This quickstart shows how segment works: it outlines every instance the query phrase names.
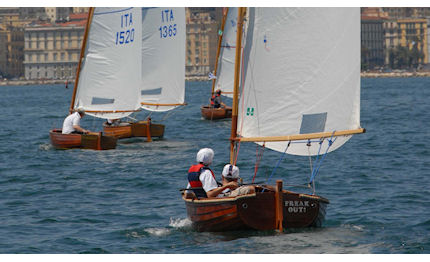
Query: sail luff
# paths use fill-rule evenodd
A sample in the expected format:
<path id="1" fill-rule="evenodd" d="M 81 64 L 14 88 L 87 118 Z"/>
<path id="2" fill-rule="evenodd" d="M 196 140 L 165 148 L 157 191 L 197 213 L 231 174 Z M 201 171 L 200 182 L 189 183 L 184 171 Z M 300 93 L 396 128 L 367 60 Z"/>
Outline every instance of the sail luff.
<path id="1" fill-rule="evenodd" d="M 79 79 L 81 69 L 81 65 L 85 52 L 86 43 L 87 43 L 89 29 L 94 12 L 94 7 L 90 7 L 89 11 L 86 25 L 82 44 L 80 53 L 80 57 L 78 63 L 75 80 L 71 103 L 69 111 L 70 113 L 73 111 L 76 97 L 77 90 Z"/>
<path id="2" fill-rule="evenodd" d="M 231 132 L 230 155 L 230 163 L 233 164 L 235 143 L 235 139 L 237 135 L 238 111 L 238 102 L 239 90 L 240 72 L 241 50 L 242 37 L 243 19 L 244 12 L 245 8 L 241 6 L 238 10 L 237 30 L 236 39 L 236 50 L 235 61 L 234 84 L 234 89 L 232 109 L 232 121 Z"/>
<path id="3" fill-rule="evenodd" d="M 224 33 L 225 24 L 227 17 L 228 11 L 229 13 L 229 9 L 227 6 L 226 11 L 223 15 L 223 17 L 221 27 L 221 32 L 223 32 L 219 35 L 218 42 L 216 57 L 215 63 L 214 76 L 216 77 L 217 75 L 219 59 L 220 59 L 220 51 L 223 37 Z M 216 78 L 215 78 L 213 79 L 212 80 L 212 84 L 211 95 L 215 94 L 214 93 Z"/>

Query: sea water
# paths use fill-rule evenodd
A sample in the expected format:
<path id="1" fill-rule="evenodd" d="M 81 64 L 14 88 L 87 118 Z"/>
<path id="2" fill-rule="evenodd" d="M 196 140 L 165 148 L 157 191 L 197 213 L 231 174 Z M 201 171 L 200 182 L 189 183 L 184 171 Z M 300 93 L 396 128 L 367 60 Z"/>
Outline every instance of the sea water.
<path id="1" fill-rule="evenodd" d="M 143 139 L 120 140 L 115 150 L 102 151 L 84 150 L 55 150 L 49 143 L 49 129 L 61 127 L 69 107 L 72 91 L 62 85 L 40 86 L 0 86 L 0 253 L 117 253 L 121 254 L 238 253 L 318 254 L 323 253 L 430 253 L 430 101 L 430 78 L 361 79 L 361 125 L 368 131 L 364 134 L 356 135 L 341 148 L 327 155 L 316 179 L 316 193 L 330 199 L 325 222 L 321 228 L 287 230 L 281 234 L 274 231 L 240 231 L 220 233 L 200 233 L 192 230 L 179 189 L 186 187 L 186 173 L 200 147 L 212 147 L 215 152 L 213 168 L 219 179 L 222 168 L 229 160 L 230 120 L 211 121 L 203 120 L 200 113 L 200 106 L 209 102 L 210 82 L 188 82 L 186 86 L 186 106 L 167 113 L 150 114 L 153 119 L 166 125 L 164 140 L 148 143 Z M 270 176 L 281 155 L 266 148 L 255 180 L 272 183 L 281 178 L 285 184 L 301 185 L 307 183 L 310 177 L 309 158 L 286 156 L 271 178 Z M 258 148 L 254 143 L 242 143 L 238 161 L 241 176 L 246 183 L 252 181 Z M 86 115 L 81 122 L 82 126 L 93 131 L 101 131 L 102 120 Z M 150 113 L 141 112 L 133 116 L 144 120 Z"/>

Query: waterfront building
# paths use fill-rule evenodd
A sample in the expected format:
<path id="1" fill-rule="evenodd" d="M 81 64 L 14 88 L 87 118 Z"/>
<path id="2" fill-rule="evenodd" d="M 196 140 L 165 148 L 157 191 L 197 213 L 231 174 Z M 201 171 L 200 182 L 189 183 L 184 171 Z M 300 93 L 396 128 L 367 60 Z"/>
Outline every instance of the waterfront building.
<path id="1" fill-rule="evenodd" d="M 388 15 L 392 18 L 418 18 L 429 17 L 430 15 L 430 7 L 386 7 L 382 8 L 384 12 L 388 13 Z"/>
<path id="2" fill-rule="evenodd" d="M 400 46 L 400 39 L 399 35 L 400 31 L 398 27 L 397 20 L 398 19 L 389 19 L 384 22 L 383 26 L 385 30 L 385 64 L 388 65 L 392 66 L 394 62 L 395 57 L 395 53 L 398 46 Z"/>
<path id="3" fill-rule="evenodd" d="M 428 63 L 428 54 L 427 44 L 428 40 L 427 29 L 427 19 L 421 18 L 407 18 L 403 19 L 398 19 L 397 22 L 399 30 L 399 41 L 401 46 L 406 47 L 410 50 L 418 52 L 421 55 L 417 62 L 424 64 Z"/>
<path id="4" fill-rule="evenodd" d="M 73 12 L 74 14 L 83 13 L 88 13 L 89 11 L 89 7 L 73 7 L 72 10 L 73 8 Z"/>
<path id="5" fill-rule="evenodd" d="M 32 24 L 25 28 L 24 42 L 25 40 L 24 57 L 25 79 L 74 79 L 76 73 L 86 21 L 86 18 L 81 20 L 75 20 L 72 14 L 70 14 L 71 21 L 63 23 L 48 23 L 42 24 L 36 23 Z"/>
<path id="6" fill-rule="evenodd" d="M 48 17 L 48 19 L 52 22 L 64 21 L 68 21 L 70 13 L 73 11 L 73 8 L 69 7 L 45 7 L 45 12 Z"/>
<path id="7" fill-rule="evenodd" d="M 187 8 L 186 11 L 187 36 L 186 51 L 186 76 L 207 76 L 210 72 L 214 70 L 218 37 L 218 32 L 222 15 L 222 8 Z"/>
<path id="8" fill-rule="evenodd" d="M 361 16 L 361 61 L 362 69 L 372 69 L 376 67 L 380 67 L 384 66 L 385 60 L 385 41 L 384 22 L 388 19 L 384 17 L 362 15 Z"/>
<path id="9" fill-rule="evenodd" d="M 6 75 L 6 71 L 5 73 L 7 61 L 7 51 L 6 53 L 7 47 L 7 35 L 5 31 L 1 25 L 0 26 L 0 79 L 4 78 Z"/>

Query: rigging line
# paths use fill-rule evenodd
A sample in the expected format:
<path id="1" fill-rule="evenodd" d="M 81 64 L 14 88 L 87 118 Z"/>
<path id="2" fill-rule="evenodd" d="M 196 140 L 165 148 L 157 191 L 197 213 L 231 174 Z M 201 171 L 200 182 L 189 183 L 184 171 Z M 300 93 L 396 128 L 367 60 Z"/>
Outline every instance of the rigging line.
<path id="1" fill-rule="evenodd" d="M 312 181 L 312 177 L 316 176 L 314 174 L 317 166 L 318 166 L 320 154 L 320 151 L 322 147 L 323 141 L 324 143 L 325 138 L 322 139 L 320 139 L 319 144 L 320 145 L 318 151 L 317 156 L 315 160 L 316 165 L 314 167 L 312 170 L 311 175 L 311 180 L 308 182 L 311 183 Z"/>
<path id="2" fill-rule="evenodd" d="M 311 142 L 312 141 L 308 140 L 307 147 L 308 147 L 308 151 L 309 159 L 310 166 L 311 176 L 312 174 L 312 169 L 313 171 L 312 163 L 312 159 L 310 151 Z"/>
<path id="3" fill-rule="evenodd" d="M 333 140 L 333 136 L 335 131 L 334 131 L 332 136 L 328 141 L 328 145 L 326 150 L 320 161 L 318 163 L 315 168 L 311 178 L 309 182 L 309 184 L 313 182 L 314 180 L 314 179 L 318 173 L 321 166 L 327 154 L 329 149 L 334 142 L 336 141 L 337 137 Z"/>
<path id="4" fill-rule="evenodd" d="M 169 111 L 168 111 L 162 119 L 161 121 L 163 122 L 164 121 L 169 117 L 176 113 L 177 110 L 171 110 Z"/>
<path id="5" fill-rule="evenodd" d="M 256 149 L 256 162 L 254 175 L 252 181 L 253 184 L 255 180 L 255 176 L 256 177 L 258 171 L 259 165 L 263 156 L 264 151 L 265 147 L 265 143 L 262 144 L 264 145 L 260 147 L 262 147 L 261 154 L 259 148 L 260 148 L 258 144 L 255 146 L 257 146 Z"/>
<path id="6" fill-rule="evenodd" d="M 277 164 L 273 170 L 271 174 L 267 180 L 266 182 L 267 184 L 270 179 L 271 179 L 277 168 L 280 164 L 286 154 L 286 152 L 289 147 L 291 143 L 291 142 L 290 140 L 284 152 L 281 156 L 277 163 Z"/>

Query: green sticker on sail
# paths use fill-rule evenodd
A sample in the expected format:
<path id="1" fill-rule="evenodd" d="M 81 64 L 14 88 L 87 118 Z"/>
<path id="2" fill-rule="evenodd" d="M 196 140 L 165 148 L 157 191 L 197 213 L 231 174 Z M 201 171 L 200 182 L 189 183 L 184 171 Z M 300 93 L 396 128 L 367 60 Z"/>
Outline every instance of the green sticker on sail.
<path id="1" fill-rule="evenodd" d="M 220 29 L 218 32 L 218 35 L 222 35 L 223 33 L 222 29 L 221 31 Z"/>
<path id="2" fill-rule="evenodd" d="M 253 116 L 254 114 L 254 108 L 249 108 L 248 106 L 247 110 L 247 114 L 245 115 L 249 116 Z"/>

